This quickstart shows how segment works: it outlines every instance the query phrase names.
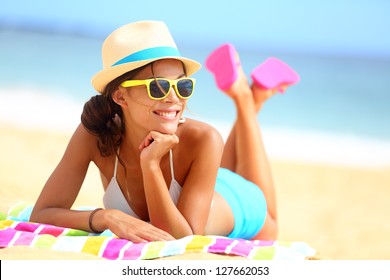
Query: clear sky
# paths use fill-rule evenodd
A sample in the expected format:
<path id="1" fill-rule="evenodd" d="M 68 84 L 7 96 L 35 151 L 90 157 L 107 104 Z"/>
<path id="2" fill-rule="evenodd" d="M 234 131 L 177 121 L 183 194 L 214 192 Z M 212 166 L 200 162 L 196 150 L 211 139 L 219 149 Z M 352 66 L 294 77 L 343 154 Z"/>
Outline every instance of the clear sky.
<path id="1" fill-rule="evenodd" d="M 12 1 L 0 0 L 0 26 L 8 26 L 36 29 L 57 30 L 75 33 L 86 33 L 103 38 L 120 25 L 137 20 L 152 19 L 162 20 L 167 23 L 179 45 L 214 46 L 228 41 L 243 49 L 262 49 L 295 52 L 384 57 L 390 57 L 390 0 L 329 0 L 325 1 L 305 0 L 288 1 L 282 0 L 242 0 L 236 1 L 226 0 L 222 1 L 202 0 L 187 1 L 181 0 L 151 1 L 110 0 L 111 1 L 81 0 L 53 1 L 49 0 L 24 0 Z"/>

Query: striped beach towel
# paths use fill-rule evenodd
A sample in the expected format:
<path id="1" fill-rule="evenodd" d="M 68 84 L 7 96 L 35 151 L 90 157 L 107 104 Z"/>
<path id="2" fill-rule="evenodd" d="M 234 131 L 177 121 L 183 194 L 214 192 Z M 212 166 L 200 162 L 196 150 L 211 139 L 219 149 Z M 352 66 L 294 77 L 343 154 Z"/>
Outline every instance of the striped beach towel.
<path id="1" fill-rule="evenodd" d="M 291 242 L 269 241 L 235 239 L 219 236 L 208 236 L 194 235 L 171 241 L 139 243 L 134 243 L 124 239 L 117 238 L 108 230 L 99 235 L 75 229 L 65 228 L 44 224 L 27 222 L 32 209 L 31 205 L 23 203 L 12 208 L 6 213 L 0 213 L 0 248 L 22 245 L 37 248 L 44 248 L 58 251 L 87 253 L 110 260 L 147 260 L 183 254 L 187 252 L 202 252 L 238 256 L 256 260 L 277 260 L 284 259 L 293 260 L 304 259 L 314 256 L 315 250 L 304 242 Z"/>

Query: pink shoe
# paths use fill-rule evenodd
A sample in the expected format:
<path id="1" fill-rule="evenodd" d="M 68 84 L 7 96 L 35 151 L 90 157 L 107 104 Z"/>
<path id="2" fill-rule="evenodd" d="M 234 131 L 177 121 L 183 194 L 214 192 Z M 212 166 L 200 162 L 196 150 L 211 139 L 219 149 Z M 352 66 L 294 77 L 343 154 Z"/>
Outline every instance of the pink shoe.
<path id="1" fill-rule="evenodd" d="M 251 76 L 256 86 L 267 89 L 272 89 L 277 88 L 279 92 L 284 92 L 283 86 L 289 86 L 298 83 L 300 79 L 299 75 L 288 65 L 280 60 L 273 57 L 269 58 L 263 63 L 258 66 L 252 71 Z"/>
<path id="2" fill-rule="evenodd" d="M 209 71 L 213 73 L 217 86 L 222 90 L 226 90 L 230 88 L 237 78 L 238 74 L 237 67 L 240 63 L 235 60 L 236 52 L 234 46 L 231 44 L 224 44 L 216 49 L 207 57 L 206 62 L 206 66 Z"/>

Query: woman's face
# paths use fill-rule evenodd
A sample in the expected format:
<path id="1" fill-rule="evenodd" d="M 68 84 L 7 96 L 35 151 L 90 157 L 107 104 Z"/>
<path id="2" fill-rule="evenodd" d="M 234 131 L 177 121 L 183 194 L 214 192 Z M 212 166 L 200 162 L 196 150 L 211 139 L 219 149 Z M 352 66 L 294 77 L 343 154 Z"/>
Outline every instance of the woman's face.
<path id="1" fill-rule="evenodd" d="M 146 133 L 153 130 L 166 134 L 174 134 L 177 129 L 179 120 L 182 115 L 186 105 L 187 100 L 180 98 L 172 87 L 167 97 L 161 100 L 153 100 L 149 98 L 146 86 L 142 85 L 126 88 L 120 87 L 124 92 L 124 96 L 127 106 L 124 110 L 127 126 L 134 128 L 138 127 Z M 173 59 L 166 59 L 157 61 L 150 65 L 144 68 L 134 76 L 133 80 L 142 80 L 155 78 L 166 78 L 175 80 L 186 76 L 181 62 Z"/>

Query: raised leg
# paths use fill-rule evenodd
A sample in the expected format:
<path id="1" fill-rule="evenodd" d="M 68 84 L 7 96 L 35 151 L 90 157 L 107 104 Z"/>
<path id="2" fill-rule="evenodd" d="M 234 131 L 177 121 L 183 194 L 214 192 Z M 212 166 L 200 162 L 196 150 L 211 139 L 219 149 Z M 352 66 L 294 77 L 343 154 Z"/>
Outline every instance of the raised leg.
<path id="1" fill-rule="evenodd" d="M 240 67 L 240 76 L 229 90 L 224 92 L 230 96 L 235 104 L 237 112 L 237 116 L 236 121 L 226 143 L 221 166 L 230 169 L 260 187 L 263 192 L 267 201 L 268 211 L 266 222 L 262 230 L 256 238 L 267 239 L 275 239 L 277 230 L 276 223 L 276 210 L 275 193 L 271 170 L 268 159 L 266 155 L 263 143 L 259 124 L 257 120 L 257 113 L 261 108 L 264 102 L 276 92 L 271 90 L 265 91 L 253 86 L 250 88 L 244 73 Z"/>
<path id="2" fill-rule="evenodd" d="M 237 162 L 236 153 L 236 124 L 234 124 L 225 144 L 225 147 L 221 166 L 230 170 L 236 171 L 236 160 Z M 267 100 L 277 92 L 277 89 L 269 90 L 264 90 L 252 85 L 253 100 L 255 104 L 256 113 L 258 113 L 261 109 L 266 100 Z"/>

